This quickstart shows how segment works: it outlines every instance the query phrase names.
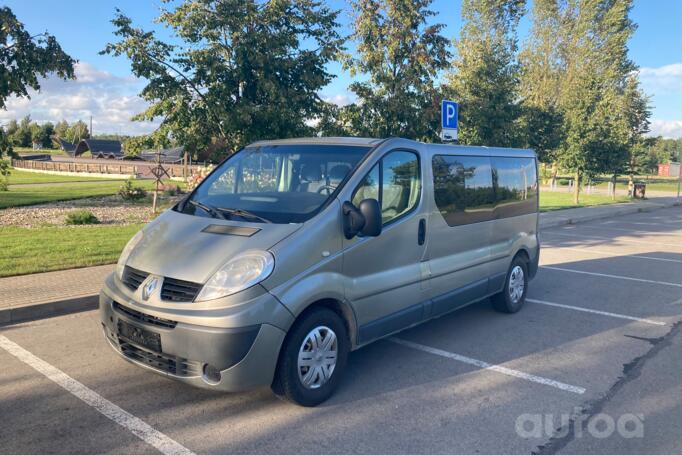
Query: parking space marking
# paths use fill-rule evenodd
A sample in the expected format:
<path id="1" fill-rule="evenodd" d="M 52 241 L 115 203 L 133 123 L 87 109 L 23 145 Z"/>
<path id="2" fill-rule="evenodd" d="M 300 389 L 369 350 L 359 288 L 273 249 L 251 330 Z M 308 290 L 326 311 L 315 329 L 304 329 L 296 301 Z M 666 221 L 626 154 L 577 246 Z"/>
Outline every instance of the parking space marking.
<path id="1" fill-rule="evenodd" d="M 579 234 L 572 234 L 553 232 L 546 232 L 542 235 L 555 235 L 573 237 L 587 238 L 602 239 L 610 240 L 616 242 L 632 243 L 650 245 L 648 246 L 656 245 L 663 246 L 682 247 L 682 243 L 668 243 L 645 241 L 640 241 L 628 239 L 624 239 L 607 237 L 599 236 L 588 234 L 589 235 Z"/>
<path id="2" fill-rule="evenodd" d="M 156 430 L 145 422 L 114 404 L 50 364 L 39 358 L 4 336 L 0 335 L 0 347 L 21 361 L 34 369 L 110 419 L 132 432 L 136 436 L 166 455 L 194 455 L 194 453 L 166 435 Z"/>
<path id="3" fill-rule="evenodd" d="M 545 269 L 562 271 L 597 276 L 604 277 L 627 280 L 632 281 L 649 283 L 669 286 L 682 287 L 682 284 L 678 283 L 665 282 L 624 276 L 607 274 L 600 273 L 594 272 L 590 272 L 564 268 L 551 266 L 541 266 L 541 268 Z"/>
<path id="4" fill-rule="evenodd" d="M 561 390 L 579 394 L 585 393 L 585 388 L 564 383 L 554 380 L 526 373 L 516 370 L 492 364 L 476 359 L 424 345 L 398 338 L 392 337 L 386 340 L 400 345 L 424 352 L 454 360 L 488 370 L 536 383 L 553 387 Z"/>
<path id="5" fill-rule="evenodd" d="M 677 237 L 682 235 L 675 232 L 672 233 L 663 231 L 645 231 L 623 228 L 613 227 L 581 225 L 580 227 L 586 229 L 610 230 L 614 230 L 628 232 L 632 233 L 636 232 L 638 236 L 642 234 L 651 235 L 655 237 L 659 234 L 664 237 L 669 236 Z"/>
<path id="6" fill-rule="evenodd" d="M 555 250 L 558 249 L 563 249 L 571 251 L 583 252 L 587 253 L 605 255 L 612 257 L 625 258 L 642 259 L 660 261 L 665 262 L 682 263 L 682 260 L 666 258 L 660 258 L 648 256 L 638 255 L 624 255 L 616 253 L 596 250 L 594 250 L 590 247 L 582 248 L 578 248 L 558 246 L 550 247 L 544 246 L 543 249 Z"/>
<path id="7" fill-rule="evenodd" d="M 528 302 L 549 306 L 573 310 L 576 311 L 589 313 L 606 316 L 640 322 L 653 325 L 664 326 L 667 324 L 660 321 L 655 321 L 650 319 L 634 317 L 621 314 L 591 309 L 588 308 L 562 304 L 540 300 L 526 298 Z"/>

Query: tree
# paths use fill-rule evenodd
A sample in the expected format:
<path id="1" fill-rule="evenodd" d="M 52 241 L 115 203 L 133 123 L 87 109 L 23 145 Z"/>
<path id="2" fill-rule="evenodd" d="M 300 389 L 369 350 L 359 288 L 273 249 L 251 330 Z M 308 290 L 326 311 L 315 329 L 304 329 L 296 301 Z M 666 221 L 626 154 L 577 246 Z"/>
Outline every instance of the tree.
<path id="1" fill-rule="evenodd" d="M 17 129 L 11 137 L 13 145 L 19 147 L 30 147 L 32 139 L 32 127 L 31 129 L 32 122 L 29 114 L 20 121 Z"/>
<path id="2" fill-rule="evenodd" d="M 360 74 L 369 77 L 366 81 L 355 81 L 349 86 L 360 102 L 352 107 L 341 108 L 341 114 L 351 122 L 351 131 L 356 134 L 374 137 L 399 136 L 431 141 L 436 138 L 439 125 L 440 91 L 435 84 L 438 74 L 447 67 L 450 56 L 447 39 L 441 34 L 444 24 L 426 25 L 427 18 L 436 14 L 428 8 L 433 0 L 353 0 L 352 7 L 355 15 L 353 38 L 357 43 L 357 58 L 346 56 L 344 66 L 354 75 Z"/>
<path id="3" fill-rule="evenodd" d="M 561 23 L 558 0 L 534 0 L 532 14 L 532 26 L 530 34 L 520 55 L 520 75 L 519 94 L 521 101 L 521 121 L 525 146 L 534 149 L 542 163 L 553 163 L 552 180 L 556 178 L 557 169 L 556 162 L 556 150 L 562 141 L 562 117 L 558 102 L 561 74 L 560 45 L 556 35 Z"/>
<path id="4" fill-rule="evenodd" d="M 62 120 L 58 122 L 57 122 L 54 127 L 54 135 L 59 138 L 64 139 L 66 140 L 67 134 L 69 128 L 69 124 L 66 120 Z"/>
<path id="5" fill-rule="evenodd" d="M 46 33 L 31 35 L 8 7 L 0 7 L 0 108 L 5 109 L 8 96 L 29 97 L 29 89 L 40 90 L 39 76 L 44 77 L 52 73 L 63 79 L 73 79 L 75 61 L 64 52 L 53 36 Z M 11 144 L 4 137 L 4 132 L 0 131 L 0 157 L 5 153 L 11 153 Z"/>
<path id="6" fill-rule="evenodd" d="M 651 158 L 649 152 L 651 138 L 645 138 L 644 135 L 650 131 L 650 124 L 649 120 L 651 113 L 648 99 L 640 88 L 638 78 L 634 73 L 628 76 L 621 101 L 622 105 L 621 113 L 623 122 L 626 126 L 624 133 L 624 144 L 628 150 L 628 158 L 624 171 L 628 174 L 630 184 L 634 183 L 634 175 L 648 172 L 651 166 Z"/>
<path id="7" fill-rule="evenodd" d="M 41 148 L 52 148 L 52 141 L 51 139 L 54 133 L 54 126 L 51 122 L 47 122 L 41 125 L 36 124 L 32 129 L 32 142 L 40 144 Z"/>
<path id="8" fill-rule="evenodd" d="M 563 166 L 575 173 L 575 185 L 574 202 L 579 203 L 580 184 L 583 178 L 599 173 L 616 174 L 624 168 L 629 156 L 627 114 L 622 112 L 626 80 L 637 68 L 627 55 L 627 41 L 636 28 L 629 18 L 629 12 L 632 6 L 631 0 L 570 0 L 563 15 L 560 35 L 562 50 L 562 62 L 565 72 L 561 81 L 560 104 L 564 117 L 565 138 L 559 152 L 559 159 Z"/>
<path id="9" fill-rule="evenodd" d="M 447 76 L 449 90 L 452 97 L 460 103 L 459 126 L 459 139 L 461 143 L 495 146 L 515 146 L 521 142 L 518 121 L 520 115 L 517 52 L 517 26 L 524 12 L 525 0 L 463 0 L 462 6 L 463 26 L 460 32 L 460 37 L 455 43 L 457 51 L 453 72 Z"/>
<path id="10" fill-rule="evenodd" d="M 161 125 L 169 130 L 177 141 L 195 152 L 213 144 L 223 155 L 257 139 L 299 136 L 313 132 L 305 122 L 320 115 L 323 103 L 317 92 L 335 77 L 327 71 L 326 64 L 336 58 L 342 44 L 337 28 L 338 11 L 333 11 L 319 2 L 308 0 L 284 0 L 264 2 L 253 0 L 186 0 L 174 9 L 162 12 L 157 21 L 177 36 L 173 44 L 156 39 L 154 33 L 133 27 L 131 19 L 118 10 L 113 22 L 120 41 L 108 44 L 102 52 L 118 56 L 124 55 L 131 59 L 132 73 L 149 81 L 140 95 L 152 105 L 133 119 L 140 120 L 162 119 Z"/>
<path id="11" fill-rule="evenodd" d="M 72 143 L 79 143 L 82 139 L 86 139 L 90 137 L 89 129 L 86 123 L 81 120 L 78 120 L 69 127 L 66 132 L 66 140 Z"/>

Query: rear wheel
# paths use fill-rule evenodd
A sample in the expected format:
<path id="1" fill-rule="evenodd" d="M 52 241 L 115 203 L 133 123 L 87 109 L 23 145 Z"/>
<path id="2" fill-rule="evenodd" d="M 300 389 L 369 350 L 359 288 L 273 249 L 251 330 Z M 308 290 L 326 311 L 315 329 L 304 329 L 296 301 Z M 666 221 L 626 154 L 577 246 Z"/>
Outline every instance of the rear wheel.
<path id="1" fill-rule="evenodd" d="M 336 388 L 345 368 L 350 347 L 348 335 L 344 322 L 338 314 L 326 308 L 316 308 L 306 314 L 295 323 L 287 337 L 281 354 L 273 386 L 273 391 L 302 406 L 316 406 L 330 397 Z"/>
<path id="2" fill-rule="evenodd" d="M 503 291 L 495 295 L 491 298 L 494 308 L 498 311 L 508 313 L 514 313 L 520 310 L 525 302 L 528 285 L 528 264 L 522 257 L 517 256 L 512 262 L 507 274 Z"/>

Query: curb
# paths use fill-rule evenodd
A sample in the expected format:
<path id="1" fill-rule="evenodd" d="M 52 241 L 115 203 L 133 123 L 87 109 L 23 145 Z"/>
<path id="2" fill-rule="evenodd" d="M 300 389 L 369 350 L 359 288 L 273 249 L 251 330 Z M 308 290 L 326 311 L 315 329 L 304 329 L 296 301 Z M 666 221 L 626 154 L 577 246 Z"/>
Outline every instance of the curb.
<path id="1" fill-rule="evenodd" d="M 620 207 L 616 210 L 611 211 L 608 213 L 596 213 L 593 215 L 587 215 L 576 217 L 556 217 L 556 219 L 548 220 L 543 222 L 542 217 L 541 213 L 539 226 L 541 229 L 554 227 L 558 226 L 575 224 L 585 222 L 621 216 L 636 213 L 649 212 L 660 209 L 682 205 L 682 203 L 675 202 L 667 203 L 652 202 L 645 205 L 637 205 L 624 207 Z"/>
<path id="2" fill-rule="evenodd" d="M 60 300 L 41 303 L 37 303 L 15 307 L 0 309 L 0 326 L 43 319 L 56 316 L 96 309 L 98 307 L 99 297 L 98 293 L 93 295 L 80 296 Z"/>

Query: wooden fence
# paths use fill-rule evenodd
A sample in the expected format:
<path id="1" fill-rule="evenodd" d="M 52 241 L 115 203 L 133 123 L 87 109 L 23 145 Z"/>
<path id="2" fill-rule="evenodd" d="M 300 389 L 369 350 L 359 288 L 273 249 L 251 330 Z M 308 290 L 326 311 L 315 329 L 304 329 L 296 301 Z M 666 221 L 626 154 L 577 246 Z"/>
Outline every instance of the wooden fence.
<path id="1" fill-rule="evenodd" d="M 134 175 L 140 177 L 151 177 L 151 169 L 156 165 L 153 163 L 111 163 L 97 163 L 46 161 L 12 159 L 12 166 L 16 168 L 30 169 L 46 171 L 78 173 L 112 174 L 127 175 Z M 169 175 L 174 178 L 185 178 L 198 173 L 200 166 L 193 165 L 171 164 L 163 164 L 164 168 L 168 171 Z"/>

